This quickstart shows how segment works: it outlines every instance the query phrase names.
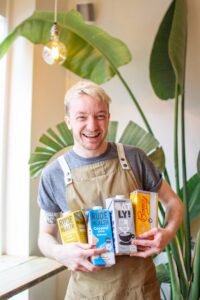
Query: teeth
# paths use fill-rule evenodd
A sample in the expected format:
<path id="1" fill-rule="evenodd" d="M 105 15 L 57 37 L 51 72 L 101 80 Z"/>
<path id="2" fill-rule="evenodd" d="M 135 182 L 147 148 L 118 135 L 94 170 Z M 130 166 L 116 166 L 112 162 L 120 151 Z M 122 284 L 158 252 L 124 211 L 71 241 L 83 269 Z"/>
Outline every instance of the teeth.
<path id="1" fill-rule="evenodd" d="M 98 133 L 94 135 L 88 135 L 84 133 L 83 134 L 84 136 L 89 138 L 93 138 L 98 137 L 100 133 Z"/>

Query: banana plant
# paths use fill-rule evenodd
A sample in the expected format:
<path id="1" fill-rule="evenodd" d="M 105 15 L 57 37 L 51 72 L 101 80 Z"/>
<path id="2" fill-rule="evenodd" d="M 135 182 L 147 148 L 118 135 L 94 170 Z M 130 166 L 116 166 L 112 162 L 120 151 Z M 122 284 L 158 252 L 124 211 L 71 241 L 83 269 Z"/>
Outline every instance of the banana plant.
<path id="1" fill-rule="evenodd" d="M 75 9 L 68 12 L 59 12 L 57 15 L 57 24 L 61 31 L 60 36 L 60 41 L 67 47 L 67 58 L 62 65 L 64 67 L 81 77 L 89 79 L 99 84 L 101 84 L 109 80 L 116 74 L 134 103 L 148 131 L 153 134 L 153 132 L 147 119 L 138 101 L 120 72 L 119 67 L 129 63 L 132 59 L 131 54 L 127 46 L 120 40 L 113 37 L 106 32 L 94 25 L 85 24 L 83 17 Z M 15 28 L 0 44 L 0 59 L 5 55 L 16 39 L 20 36 L 24 37 L 34 44 L 41 44 L 45 45 L 50 39 L 50 31 L 54 21 L 54 12 L 35 11 L 32 16 L 26 19 Z"/>
<path id="2" fill-rule="evenodd" d="M 199 199 L 200 197 L 200 177 L 199 170 L 200 158 L 197 159 L 198 171 L 189 179 L 187 179 L 186 164 L 185 141 L 185 79 L 186 57 L 187 31 L 187 5 L 186 0 L 173 0 L 167 11 L 160 26 L 153 45 L 150 61 L 150 77 L 153 88 L 157 96 L 162 100 L 175 99 L 174 120 L 174 163 L 176 187 L 176 192 L 184 202 L 185 208 L 185 212 L 184 221 L 179 232 L 176 237 L 167 248 L 168 258 L 169 262 L 167 266 L 171 281 L 172 295 L 172 299 L 183 299 L 198 300 L 200 296 L 200 231 L 197 235 L 195 249 L 192 257 L 190 226 L 192 220 L 199 215 L 200 211 Z M 181 135 L 180 140 L 182 147 L 181 151 L 182 163 L 182 178 L 183 186 L 180 188 L 180 176 L 179 151 L 178 147 L 179 143 L 178 124 L 181 128 Z M 166 268 L 159 268 L 158 274 L 164 283 L 163 271 L 166 276 Z M 179 119 L 179 107 L 181 110 L 181 116 Z"/>
<path id="3" fill-rule="evenodd" d="M 37 177 L 50 160 L 54 159 L 56 155 L 61 153 L 73 145 L 73 138 L 71 132 L 67 127 L 68 126 L 63 122 L 56 125 L 56 130 L 51 128 L 47 129 L 47 132 L 40 137 L 39 142 L 44 146 L 38 146 L 31 155 L 29 162 L 30 168 L 30 174 L 32 178 Z M 161 172 L 163 171 L 165 163 L 165 159 L 163 150 L 158 141 L 149 133 L 135 123 L 130 121 L 124 130 L 118 142 L 133 145 L 143 150 L 154 162 L 154 163 Z M 108 130 L 107 139 L 108 141 L 112 142 L 116 141 L 117 130 L 118 126 L 118 121 L 110 121 Z"/>
<path id="4" fill-rule="evenodd" d="M 200 209 L 198 202 L 200 189 L 199 184 L 199 169 L 200 161 L 198 157 L 198 172 L 187 181 L 186 170 L 184 105 L 185 101 L 185 66 L 187 27 L 186 10 L 186 0 L 173 0 L 161 24 L 153 46 L 150 62 L 150 77 L 153 88 L 157 96 L 164 100 L 175 98 L 175 136 L 174 140 L 175 150 L 175 168 L 177 192 L 184 202 L 186 208 L 184 221 L 181 230 L 173 241 L 166 249 L 169 261 L 165 268 L 160 268 L 159 274 L 167 269 L 172 289 L 172 299 L 186 299 L 197 300 L 199 295 L 199 233 L 197 237 L 194 254 L 191 259 L 190 226 L 190 221 L 199 215 Z M 93 25 L 86 25 L 81 16 L 75 10 L 67 13 L 58 13 L 58 24 L 61 29 L 60 39 L 66 46 L 68 50 L 68 56 L 63 66 L 83 78 L 90 79 L 100 84 L 111 79 L 114 75 L 118 76 L 139 112 L 142 119 L 149 133 L 154 135 L 150 125 L 133 93 L 119 71 L 119 67 L 130 62 L 132 56 L 126 45 L 121 41 L 112 37 L 104 31 Z M 0 59 L 4 55 L 18 36 L 22 36 L 35 44 L 46 44 L 49 40 L 50 29 L 54 21 L 54 14 L 50 12 L 36 12 L 17 26 L 0 45 Z M 37 147 L 30 160 L 31 176 L 36 176 L 53 156 L 59 151 L 73 144 L 72 137 L 63 124 L 57 124 L 60 135 L 56 134 L 54 130 L 48 128 L 48 134 L 43 135 L 40 140 L 46 147 Z M 183 186 L 181 189 L 179 180 L 178 141 L 178 109 L 181 105 L 182 152 L 182 160 Z M 157 150 L 151 153 L 153 159 L 163 157 L 162 147 L 158 146 Z M 115 139 L 116 124 L 112 123 L 108 138 Z M 164 169 L 165 178 L 170 182 L 166 169 Z M 129 129 L 133 130 L 132 126 L 126 131 L 130 133 Z M 164 219 L 164 213 L 161 208 L 162 215 Z"/>

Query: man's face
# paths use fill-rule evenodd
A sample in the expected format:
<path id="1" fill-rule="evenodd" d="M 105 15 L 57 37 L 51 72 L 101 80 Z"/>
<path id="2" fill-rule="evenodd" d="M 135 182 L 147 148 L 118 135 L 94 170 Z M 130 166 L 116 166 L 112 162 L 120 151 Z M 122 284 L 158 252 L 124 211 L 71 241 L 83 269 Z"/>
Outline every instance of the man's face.
<path id="1" fill-rule="evenodd" d="M 79 155 L 85 157 L 95 157 L 101 154 L 106 150 L 107 144 L 105 139 L 107 132 L 110 114 L 109 113 L 108 105 L 104 102 L 98 100 L 90 96 L 85 94 L 80 94 L 76 99 L 72 100 L 70 104 L 68 116 L 65 117 L 65 120 L 69 129 L 71 129 L 73 134 L 74 140 L 74 151 Z"/>

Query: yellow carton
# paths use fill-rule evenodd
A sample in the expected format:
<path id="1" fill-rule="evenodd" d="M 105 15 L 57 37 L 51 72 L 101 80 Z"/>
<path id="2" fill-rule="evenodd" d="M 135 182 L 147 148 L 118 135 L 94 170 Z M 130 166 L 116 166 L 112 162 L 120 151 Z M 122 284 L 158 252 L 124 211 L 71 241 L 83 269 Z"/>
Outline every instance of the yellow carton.
<path id="1" fill-rule="evenodd" d="M 137 237 L 141 234 L 149 230 L 158 226 L 158 197 L 157 193 L 149 192 L 140 190 L 136 190 L 130 194 L 130 198 L 132 201 L 134 213 L 135 229 L 136 233 L 136 237 Z"/>
<path id="2" fill-rule="evenodd" d="M 72 212 L 68 212 L 62 217 L 57 219 L 59 230 L 61 237 L 63 245 L 64 244 L 75 242 L 78 242 L 87 243 L 87 233 L 85 221 L 84 217 L 81 210 L 79 210 Z"/>

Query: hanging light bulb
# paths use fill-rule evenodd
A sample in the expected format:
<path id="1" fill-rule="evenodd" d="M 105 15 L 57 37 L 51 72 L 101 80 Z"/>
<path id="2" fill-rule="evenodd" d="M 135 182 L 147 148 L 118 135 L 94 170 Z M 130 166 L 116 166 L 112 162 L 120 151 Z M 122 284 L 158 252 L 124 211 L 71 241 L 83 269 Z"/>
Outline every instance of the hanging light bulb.
<path id="1" fill-rule="evenodd" d="M 67 56 L 67 51 L 65 45 L 61 42 L 59 40 L 59 36 L 60 32 L 57 23 L 57 0 L 55 0 L 54 22 L 50 32 L 50 41 L 44 46 L 43 51 L 43 58 L 45 62 L 51 65 L 56 64 L 62 64 L 65 60 Z"/>

